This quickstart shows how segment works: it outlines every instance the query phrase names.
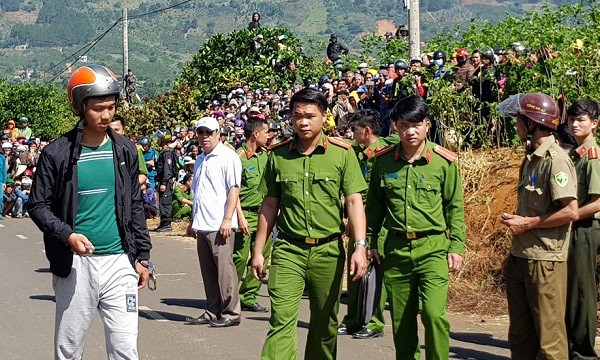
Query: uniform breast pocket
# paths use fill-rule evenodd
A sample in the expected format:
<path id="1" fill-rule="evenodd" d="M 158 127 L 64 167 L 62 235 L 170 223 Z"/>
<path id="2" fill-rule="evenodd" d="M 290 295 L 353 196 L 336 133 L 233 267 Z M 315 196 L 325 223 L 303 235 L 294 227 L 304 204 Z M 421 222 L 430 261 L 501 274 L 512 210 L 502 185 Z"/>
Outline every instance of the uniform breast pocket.
<path id="1" fill-rule="evenodd" d="M 340 200 L 340 188 L 338 176 L 334 173 L 320 172 L 322 173 L 315 174 L 313 180 L 313 190 L 314 196 L 318 199 L 330 204 L 335 203 Z"/>
<path id="2" fill-rule="evenodd" d="M 242 181 L 247 187 L 255 188 L 259 185 L 260 179 L 258 171 L 254 170 L 255 171 L 244 170 Z"/>
<path id="3" fill-rule="evenodd" d="M 422 182 L 418 182 L 416 186 L 417 203 L 422 206 L 427 207 L 431 207 L 434 203 L 440 199 L 440 183 L 433 181 L 424 181 Z"/>
<path id="4" fill-rule="evenodd" d="M 299 176 L 296 174 L 287 174 L 283 173 L 276 176 L 276 181 L 279 185 L 281 189 L 281 195 L 282 199 L 291 199 L 300 196 L 302 189 L 301 183 L 299 181 Z"/>
<path id="5" fill-rule="evenodd" d="M 537 213 L 544 214 L 548 208 L 549 204 L 548 194 L 546 189 L 529 184 L 524 187 L 524 198 L 523 200 L 526 207 L 533 210 Z"/>

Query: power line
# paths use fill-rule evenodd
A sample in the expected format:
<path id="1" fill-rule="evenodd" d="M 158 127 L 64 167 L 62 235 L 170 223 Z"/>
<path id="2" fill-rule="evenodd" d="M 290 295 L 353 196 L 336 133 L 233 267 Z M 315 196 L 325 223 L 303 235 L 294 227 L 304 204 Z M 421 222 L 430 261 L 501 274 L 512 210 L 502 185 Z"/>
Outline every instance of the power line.
<path id="1" fill-rule="evenodd" d="M 153 11 L 129 17 L 129 19 L 136 19 L 141 17 L 150 15 L 166 11 L 179 6 L 183 5 L 192 1 L 193 0 L 186 0 L 179 3 L 174 4 L 168 7 L 167 7 Z"/>
<path id="2" fill-rule="evenodd" d="M 85 55 L 95 47 L 98 43 L 101 40 L 117 25 L 121 22 L 122 18 L 119 18 L 113 25 L 102 34 L 94 40 L 91 42 L 93 43 L 85 52 L 80 55 L 80 57 Z M 65 69 L 60 72 L 47 82 L 46 81 L 46 85 L 47 85 L 53 81 L 69 69 L 69 67 L 65 67 Z"/>
<path id="3" fill-rule="evenodd" d="M 121 17 L 108 29 L 103 33 L 89 42 L 85 45 L 66 57 L 50 68 L 45 71 L 49 72 L 59 66 L 64 62 L 68 60 L 76 55 L 85 48 L 89 46 L 87 50 L 80 55 L 78 55 L 78 58 L 87 54 L 91 49 L 95 47 L 99 41 L 105 37 L 112 29 L 122 21 L 123 21 L 123 17 Z M 158 13 L 166 11 L 185 4 L 190 2 L 193 0 L 186 0 L 167 7 L 148 12 L 133 16 L 129 17 L 129 20 L 136 19 Z M 52 82 L 66 71 L 67 71 L 69 67 L 64 67 L 66 68 L 56 75 L 46 83 L 46 85 Z"/>

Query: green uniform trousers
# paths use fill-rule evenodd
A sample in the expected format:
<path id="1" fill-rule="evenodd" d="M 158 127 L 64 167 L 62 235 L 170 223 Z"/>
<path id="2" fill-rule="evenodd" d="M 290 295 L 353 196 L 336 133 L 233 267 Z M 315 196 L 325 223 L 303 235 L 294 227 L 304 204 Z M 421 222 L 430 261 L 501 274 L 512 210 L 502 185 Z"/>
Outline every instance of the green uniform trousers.
<path id="1" fill-rule="evenodd" d="M 596 271 L 596 258 L 600 244 L 600 220 L 587 219 L 574 224 L 571 243 L 569 250 L 567 266 L 568 270 L 567 312 L 566 317 L 567 335 L 570 347 L 570 359 L 597 359 L 598 357 L 594 348 L 597 329 L 597 298 Z"/>
<path id="2" fill-rule="evenodd" d="M 347 256 L 347 303 L 347 313 L 341 322 L 345 325 L 349 332 L 354 332 L 360 330 L 362 326 L 357 319 L 358 305 L 359 297 L 360 281 L 353 281 L 351 276 L 349 274 L 351 257 L 355 250 L 354 239 L 351 238 L 348 245 Z M 378 308 L 372 317 L 370 321 L 365 327 L 373 331 L 380 333 L 384 332 L 385 323 L 384 314 L 385 304 L 387 300 L 387 294 L 383 285 L 381 295 L 381 300 Z M 387 232 L 386 228 L 382 228 L 379 238 L 379 248 L 382 249 Z"/>
<path id="3" fill-rule="evenodd" d="M 239 291 L 241 306 L 245 307 L 253 305 L 258 302 L 258 296 L 262 281 L 255 279 L 252 273 L 250 260 L 254 245 L 258 219 L 258 215 L 256 211 L 247 211 L 243 210 L 244 215 L 248 223 L 250 235 L 245 235 L 240 231 L 235 233 L 235 239 L 233 255 L 233 261 L 237 272 L 238 278 L 241 282 Z M 266 271 L 268 267 L 271 250 L 272 237 L 269 236 L 263 250 L 264 262 L 264 270 Z"/>
<path id="4" fill-rule="evenodd" d="M 310 316 L 309 327 L 305 351 L 305 359 L 316 360 L 330 360 L 336 358 L 337 344 L 337 319 L 345 257 L 344 246 L 341 239 L 314 246 L 298 241 L 286 240 L 282 233 L 274 242 L 274 246 L 268 284 L 271 301 L 271 314 L 268 333 L 262 351 L 261 359 L 278 360 L 293 360 L 298 358 L 298 345 L 297 332 L 299 308 L 305 286 L 309 297 Z"/>
<path id="5" fill-rule="evenodd" d="M 182 219 L 187 218 L 191 215 L 192 211 L 192 207 L 189 205 L 182 205 L 176 200 L 172 202 L 172 214 L 173 214 L 172 218 L 175 219 Z"/>
<path id="6" fill-rule="evenodd" d="M 384 246 L 384 258 L 383 262 L 384 280 L 390 304 L 394 340 L 397 360 L 420 359 L 420 352 L 417 321 L 420 299 L 422 303 L 421 319 L 425 332 L 425 359 L 449 359 L 449 324 L 446 311 L 449 275 L 447 256 L 450 243 L 444 234 L 433 235 L 413 240 L 408 240 L 394 231 L 389 231 Z"/>
<path id="7" fill-rule="evenodd" d="M 567 262 L 547 261 L 526 259 L 510 255 L 505 267 L 506 289 L 510 322 L 509 327 L 508 339 L 511 352 L 511 358 L 521 360 L 551 359 L 562 360 L 568 359 L 568 348 L 565 323 L 566 293 L 567 285 Z"/>

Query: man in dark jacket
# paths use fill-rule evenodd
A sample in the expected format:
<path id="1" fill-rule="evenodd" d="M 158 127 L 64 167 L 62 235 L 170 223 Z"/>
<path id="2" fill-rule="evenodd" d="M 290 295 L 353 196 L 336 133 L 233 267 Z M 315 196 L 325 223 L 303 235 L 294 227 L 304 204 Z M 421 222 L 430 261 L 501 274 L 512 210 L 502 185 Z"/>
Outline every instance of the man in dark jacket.
<path id="1" fill-rule="evenodd" d="M 70 78 L 67 93 L 74 114 L 81 118 L 76 127 L 44 148 L 40 156 L 28 206 L 29 215 L 43 233 L 46 255 L 50 262 L 56 306 L 54 359 L 81 359 L 85 340 L 96 310 L 104 323 L 108 358 L 137 359 L 138 308 L 137 303 L 138 290 L 146 286 L 149 278 L 149 260 L 151 243 L 146 226 L 138 176 L 138 157 L 134 144 L 124 137 L 111 131 L 109 125 L 114 116 L 119 94 L 119 84 L 112 71 L 100 65 L 88 65 L 77 69 Z"/>
<path id="2" fill-rule="evenodd" d="M 349 49 L 341 43 L 337 41 L 337 37 L 335 34 L 331 34 L 328 46 L 327 47 L 327 57 L 334 63 L 339 60 L 340 56 L 343 54 L 348 54 Z"/>

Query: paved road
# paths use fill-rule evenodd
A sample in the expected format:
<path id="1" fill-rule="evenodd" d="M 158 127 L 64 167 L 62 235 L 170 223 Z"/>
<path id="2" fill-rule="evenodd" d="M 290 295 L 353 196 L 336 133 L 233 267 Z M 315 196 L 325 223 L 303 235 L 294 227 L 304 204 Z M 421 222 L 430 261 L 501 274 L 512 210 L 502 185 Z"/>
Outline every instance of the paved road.
<path id="1" fill-rule="evenodd" d="M 177 237 L 153 236 L 153 258 L 156 262 L 159 282 L 157 291 L 143 290 L 140 295 L 140 328 L 139 345 L 140 359 L 222 359 L 258 359 L 268 326 L 268 314 L 245 313 L 241 326 L 223 329 L 216 329 L 203 326 L 189 326 L 184 324 L 185 317 L 200 315 L 205 302 L 194 241 Z M 0 337 L 3 345 L 0 349 L 0 359 L 51 359 L 54 322 L 54 307 L 51 280 L 40 232 L 29 219 L 12 219 L 0 222 L 0 305 L 3 309 L 0 319 Z M 452 332 L 451 349 L 452 359 L 467 359 L 490 360 L 508 359 L 505 319 L 489 319 L 451 314 Z M 390 360 L 394 358 L 391 329 L 388 324 L 385 337 L 372 340 L 354 340 L 348 337 L 340 337 L 338 343 L 338 359 L 367 359 Z M 102 322 L 96 317 L 87 340 L 84 358 L 88 360 L 106 359 Z M 307 300 L 303 300 L 298 327 L 301 359 L 307 332 L 309 315 Z M 263 287 L 261 304 L 268 305 L 268 298 Z M 340 312 L 345 312 L 344 305 Z"/>

